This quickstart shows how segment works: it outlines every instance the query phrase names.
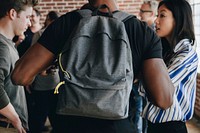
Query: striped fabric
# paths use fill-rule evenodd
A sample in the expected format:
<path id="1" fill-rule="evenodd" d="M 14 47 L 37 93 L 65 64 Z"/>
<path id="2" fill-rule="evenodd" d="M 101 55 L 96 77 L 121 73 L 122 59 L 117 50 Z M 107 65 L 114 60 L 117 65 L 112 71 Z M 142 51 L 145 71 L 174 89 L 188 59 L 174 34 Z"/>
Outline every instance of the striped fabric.
<path id="1" fill-rule="evenodd" d="M 142 116 L 147 119 L 153 123 L 161 123 L 169 121 L 174 121 L 178 120 L 186 122 L 184 121 L 191 119 L 193 115 L 194 109 L 195 98 L 196 90 L 196 80 L 198 63 L 198 59 L 197 55 L 190 42 L 188 39 L 182 39 L 177 45 L 174 50 L 175 53 L 170 62 L 170 64 L 168 67 L 168 71 L 175 88 L 174 98 L 172 106 L 166 110 L 161 109 L 149 102 L 147 98 L 145 94 L 145 91 L 143 87 L 140 87 L 139 91 L 141 95 L 145 97 L 145 99 L 147 99 L 147 104 L 144 109 L 143 112 Z"/>

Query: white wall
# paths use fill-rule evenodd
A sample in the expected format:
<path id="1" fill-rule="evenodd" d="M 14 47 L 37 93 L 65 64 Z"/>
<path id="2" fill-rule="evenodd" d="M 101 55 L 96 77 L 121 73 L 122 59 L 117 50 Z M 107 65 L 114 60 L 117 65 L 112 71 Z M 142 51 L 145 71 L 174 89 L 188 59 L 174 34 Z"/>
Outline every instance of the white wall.
<path id="1" fill-rule="evenodd" d="M 193 12 L 193 16 L 195 29 L 196 43 L 196 50 L 199 58 L 199 62 L 198 73 L 200 73 L 200 0 L 188 0 L 190 3 L 192 7 Z"/>

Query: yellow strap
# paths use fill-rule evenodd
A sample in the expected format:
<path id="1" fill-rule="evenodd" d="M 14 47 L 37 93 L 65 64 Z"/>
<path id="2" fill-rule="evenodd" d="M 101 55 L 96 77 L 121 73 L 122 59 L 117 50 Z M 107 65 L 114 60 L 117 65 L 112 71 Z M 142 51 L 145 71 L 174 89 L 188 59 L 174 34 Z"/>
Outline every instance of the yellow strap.
<path id="1" fill-rule="evenodd" d="M 59 56 L 59 65 L 62 72 L 66 74 L 69 79 L 71 79 L 71 77 L 69 73 L 70 72 L 68 72 L 63 69 L 61 61 L 62 53 L 60 53 Z"/>
<path id="2" fill-rule="evenodd" d="M 63 81 L 59 83 L 58 84 L 55 89 L 54 92 L 54 94 L 58 94 L 59 93 L 58 89 L 59 89 L 61 85 L 65 84 L 65 81 Z"/>

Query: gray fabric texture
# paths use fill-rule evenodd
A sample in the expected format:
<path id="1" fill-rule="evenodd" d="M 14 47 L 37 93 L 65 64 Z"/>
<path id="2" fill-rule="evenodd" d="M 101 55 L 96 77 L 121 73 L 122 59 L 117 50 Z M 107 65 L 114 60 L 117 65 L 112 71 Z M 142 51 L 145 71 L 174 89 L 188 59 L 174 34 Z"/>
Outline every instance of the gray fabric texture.
<path id="1" fill-rule="evenodd" d="M 22 121 L 23 126 L 28 129 L 28 117 L 26 100 L 23 86 L 19 86 L 12 84 L 11 77 L 11 73 L 15 65 L 15 63 L 19 58 L 18 53 L 13 42 L 2 35 L 0 33 L 0 93 L 1 97 L 0 100 L 1 108 L 4 106 L 8 104 L 9 100 L 14 107 L 19 116 Z"/>
<path id="2" fill-rule="evenodd" d="M 113 18 L 101 16 L 91 16 L 86 15 L 80 20 L 79 24 L 72 34 L 71 37 L 67 42 L 61 56 L 60 60 L 60 64 L 63 69 L 67 71 L 64 73 L 65 87 L 60 89 L 58 107 L 58 114 L 71 115 L 84 116 L 105 119 L 109 119 L 113 120 L 126 118 L 128 115 L 129 102 L 129 98 L 132 87 L 133 76 L 132 59 L 132 55 L 128 38 L 123 22 L 119 20 L 117 16 Z M 120 15 L 125 15 L 126 17 L 121 18 L 125 18 L 129 15 L 121 13 Z M 66 74 L 66 72 L 70 75 L 70 79 Z"/>
<path id="3" fill-rule="evenodd" d="M 35 90 L 42 91 L 52 90 L 57 86 L 60 81 L 59 75 L 58 73 L 58 69 L 53 69 L 53 71 L 49 74 L 44 76 L 39 74 L 37 75 L 32 85 L 33 85 L 33 89 Z"/>

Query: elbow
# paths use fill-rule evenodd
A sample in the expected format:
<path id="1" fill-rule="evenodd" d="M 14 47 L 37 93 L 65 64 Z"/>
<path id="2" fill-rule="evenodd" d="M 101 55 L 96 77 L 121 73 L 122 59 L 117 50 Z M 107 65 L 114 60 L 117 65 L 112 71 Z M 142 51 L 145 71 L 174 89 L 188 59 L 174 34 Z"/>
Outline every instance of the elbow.
<path id="1" fill-rule="evenodd" d="M 156 103 L 156 107 L 157 106 L 163 110 L 165 110 L 172 106 L 173 102 L 173 100 L 171 99 L 167 99 L 169 100 L 163 100 Z"/>
<path id="2" fill-rule="evenodd" d="M 156 106 L 164 110 L 165 110 L 172 106 L 173 102 L 173 95 L 166 96 L 162 96 L 162 94 L 159 99 L 155 100 L 156 101 L 155 104 Z"/>
<path id="3" fill-rule="evenodd" d="M 12 83 L 15 85 L 19 85 L 26 86 L 31 84 L 31 82 L 26 78 L 20 75 L 20 77 L 18 74 L 12 73 L 11 78 Z"/>
<path id="4" fill-rule="evenodd" d="M 162 91 L 165 93 L 161 93 L 160 97 L 157 104 L 158 104 L 158 108 L 159 107 L 164 110 L 165 110 L 172 106 L 174 99 L 174 93 L 175 89 L 173 85 L 174 84 L 170 84 L 169 86 L 164 89 L 165 90 L 167 91 Z"/>

